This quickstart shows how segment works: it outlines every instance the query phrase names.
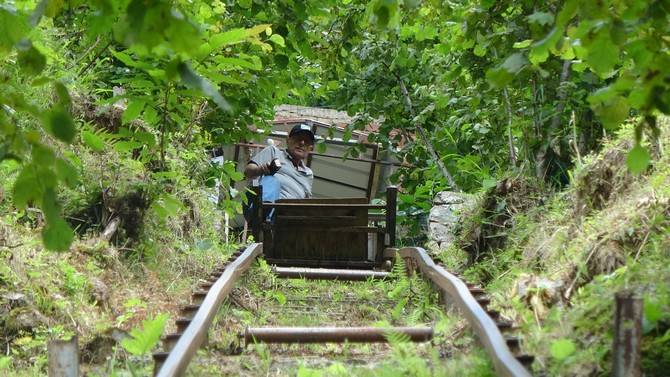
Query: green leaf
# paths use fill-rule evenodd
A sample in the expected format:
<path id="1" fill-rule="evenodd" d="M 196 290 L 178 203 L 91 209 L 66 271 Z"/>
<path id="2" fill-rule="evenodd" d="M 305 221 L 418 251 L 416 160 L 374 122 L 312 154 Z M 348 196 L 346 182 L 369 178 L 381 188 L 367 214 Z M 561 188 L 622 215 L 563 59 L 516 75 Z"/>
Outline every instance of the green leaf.
<path id="1" fill-rule="evenodd" d="M 67 223 L 61 218 L 59 217 L 48 221 L 42 232 L 43 243 L 47 249 L 57 251 L 65 251 L 69 249 L 74 237 L 73 231 Z"/>
<path id="2" fill-rule="evenodd" d="M 153 319 L 149 318 L 143 321 L 141 330 L 136 328 L 132 329 L 130 333 L 130 338 L 123 339 L 121 342 L 122 347 L 131 354 L 138 356 L 144 355 L 151 351 L 157 344 L 164 330 L 168 318 L 168 314 L 160 314 Z"/>
<path id="3" fill-rule="evenodd" d="M 546 61 L 549 55 L 549 50 L 555 47 L 557 42 L 560 40 L 561 34 L 557 28 L 553 28 L 547 36 L 541 40 L 532 44 L 531 50 L 529 54 L 529 60 L 533 65 L 537 65 Z"/>
<path id="4" fill-rule="evenodd" d="M 247 37 L 247 30 L 243 28 L 235 28 L 237 29 L 232 29 L 220 34 L 214 36 L 208 41 L 213 51 L 221 47 L 238 43 L 245 41 Z"/>
<path id="5" fill-rule="evenodd" d="M 78 173 L 76 169 L 67 161 L 61 158 L 57 158 L 55 163 L 56 173 L 59 179 L 65 183 L 69 187 L 74 188 L 78 182 Z"/>
<path id="6" fill-rule="evenodd" d="M 76 127 L 69 113 L 64 110 L 59 108 L 55 108 L 48 113 L 47 118 L 46 129 L 55 137 L 67 143 L 71 143 L 74 139 L 76 135 Z"/>
<path id="7" fill-rule="evenodd" d="M 473 52 L 476 56 L 481 57 L 486 55 L 486 49 L 483 45 L 479 44 L 474 47 Z"/>
<path id="8" fill-rule="evenodd" d="M 605 128 L 612 130 L 618 129 L 621 125 L 629 116 L 630 107 L 627 98 L 617 95 L 607 101 L 595 103 L 592 107 Z"/>
<path id="9" fill-rule="evenodd" d="M 243 59 L 239 58 L 223 57 L 218 57 L 216 60 L 218 64 L 217 67 L 218 69 L 235 68 L 246 68 L 254 70 L 259 70 L 263 67 L 257 63 L 253 62 Z"/>
<path id="10" fill-rule="evenodd" d="M 111 51 L 112 55 L 123 63 L 127 66 L 129 67 L 142 68 L 154 68 L 140 62 L 134 60 L 127 54 L 123 52 L 115 51 Z"/>
<path id="11" fill-rule="evenodd" d="M 644 315 L 647 321 L 653 324 L 657 323 L 663 317 L 663 313 L 662 306 L 660 301 L 653 300 L 652 298 L 645 298 L 644 302 Z"/>
<path id="12" fill-rule="evenodd" d="M 29 46 L 24 48 L 19 48 L 17 59 L 20 67 L 22 71 L 28 75 L 35 76 L 39 74 L 43 71 L 46 66 L 46 57 L 29 42 Z"/>
<path id="13" fill-rule="evenodd" d="M 487 71 L 486 75 L 487 79 L 494 87 L 501 88 L 508 84 L 513 79 L 514 75 L 520 71 L 527 63 L 527 61 L 523 54 L 519 53 L 515 53 L 507 58 L 502 64 L 495 68 Z"/>
<path id="14" fill-rule="evenodd" d="M 98 136 L 94 133 L 87 130 L 83 130 L 81 134 L 83 142 L 90 148 L 96 152 L 100 152 L 104 150 L 105 145 L 103 139 Z"/>
<path id="15" fill-rule="evenodd" d="M 575 16 L 579 7 L 582 2 L 579 0 L 567 0 L 564 4 L 561 10 L 558 14 L 556 21 L 556 26 L 561 29 L 565 27 L 570 20 Z"/>
<path id="16" fill-rule="evenodd" d="M 68 91 L 66 86 L 61 82 L 60 81 L 56 81 L 54 82 L 54 86 L 60 105 L 64 108 L 68 108 L 70 107 L 72 103 L 71 98 Z"/>
<path id="17" fill-rule="evenodd" d="M 7 52 L 11 50 L 16 43 L 20 41 L 29 30 L 25 17 L 22 15 L 16 13 L 12 8 L 0 5 L 0 52 Z"/>
<path id="18" fill-rule="evenodd" d="M 178 65 L 178 70 L 182 80 L 187 86 L 200 90 L 217 104 L 218 107 L 227 112 L 232 112 L 232 108 L 230 105 L 210 82 L 199 75 L 190 68 L 187 64 L 182 62 Z"/>
<path id="19" fill-rule="evenodd" d="M 20 209 L 24 208 L 30 203 L 41 199 L 42 194 L 35 170 L 30 166 L 26 166 L 21 171 L 15 181 L 13 187 L 12 198 L 15 206 Z"/>
<path id="20" fill-rule="evenodd" d="M 289 60 L 288 56 L 280 54 L 278 54 L 274 56 L 274 61 L 278 68 L 283 69 L 284 69 L 288 66 L 289 62 Z"/>
<path id="21" fill-rule="evenodd" d="M 153 125 L 157 124 L 159 118 L 157 110 L 152 106 L 148 104 L 144 110 L 143 118 L 148 124 Z"/>
<path id="22" fill-rule="evenodd" d="M 638 143 L 632 148 L 627 157 L 626 163 L 630 171 L 634 174 L 639 174 L 645 171 L 649 165 L 650 161 L 650 155 L 647 149 L 643 147 Z"/>
<path id="23" fill-rule="evenodd" d="M 528 39 L 525 40 L 520 42 L 517 42 L 513 44 L 513 48 L 518 49 L 520 49 L 525 48 L 530 46 L 532 42 L 532 40 Z"/>
<path id="24" fill-rule="evenodd" d="M 269 28 L 271 33 L 271 25 L 269 24 L 260 24 L 247 29 L 246 30 L 247 36 L 251 37 L 255 37 L 264 32 L 268 33 Z"/>
<path id="25" fill-rule="evenodd" d="M 45 247 L 50 250 L 61 251 L 68 250 L 74 237 L 73 231 L 61 215 L 61 208 L 57 200 L 56 194 L 53 188 L 49 188 L 43 193 L 42 204 L 42 210 L 46 220 L 46 224 L 42 231 L 42 237 Z"/>
<path id="26" fill-rule="evenodd" d="M 269 39 L 276 44 L 282 47 L 285 47 L 285 43 L 284 39 L 281 35 L 277 34 L 273 34 Z"/>
<path id="27" fill-rule="evenodd" d="M 277 300 L 280 305 L 285 305 L 287 301 L 287 299 L 285 295 L 281 292 L 280 291 L 276 291 L 274 292 L 273 293 L 273 297 Z"/>
<path id="28" fill-rule="evenodd" d="M 184 209 L 183 203 L 173 196 L 168 194 L 162 194 L 152 205 L 152 207 L 160 217 L 164 219 L 170 216 L 174 216 L 178 214 L 180 210 Z"/>
<path id="29" fill-rule="evenodd" d="M 601 78 L 606 78 L 612 75 L 613 69 L 619 62 L 619 47 L 611 40 L 609 29 L 603 27 L 595 38 L 588 47 L 587 62 L 593 71 L 598 74 Z"/>
<path id="30" fill-rule="evenodd" d="M 140 143 L 136 141 L 119 141 L 114 144 L 114 149 L 121 153 L 123 153 L 131 151 L 138 148 L 142 147 L 142 143 Z"/>
<path id="31" fill-rule="evenodd" d="M 241 8 L 246 9 L 250 9 L 252 5 L 252 0 L 238 0 L 237 3 Z"/>
<path id="32" fill-rule="evenodd" d="M 552 343 L 550 350 L 551 355 L 557 360 L 560 361 L 565 359 L 571 355 L 575 352 L 576 348 L 574 344 L 571 340 L 567 339 L 558 339 Z"/>
<path id="33" fill-rule="evenodd" d="M 507 58 L 501 67 L 508 71 L 509 73 L 514 74 L 518 73 L 528 62 L 524 55 L 520 53 L 515 53 Z"/>
<path id="34" fill-rule="evenodd" d="M 141 100 L 134 99 L 129 102 L 127 107 L 122 116 L 122 123 L 125 124 L 133 120 L 137 119 L 144 108 L 145 104 L 145 101 Z"/>
<path id="35" fill-rule="evenodd" d="M 391 11 L 388 5 L 382 4 L 374 8 L 374 20 L 376 21 L 377 27 L 381 28 L 385 28 L 388 24 L 391 17 Z M 380 1 L 377 2 L 380 3 Z"/>
<path id="36" fill-rule="evenodd" d="M 315 148 L 318 153 L 325 153 L 327 148 L 325 141 L 321 140 L 317 142 Z"/>

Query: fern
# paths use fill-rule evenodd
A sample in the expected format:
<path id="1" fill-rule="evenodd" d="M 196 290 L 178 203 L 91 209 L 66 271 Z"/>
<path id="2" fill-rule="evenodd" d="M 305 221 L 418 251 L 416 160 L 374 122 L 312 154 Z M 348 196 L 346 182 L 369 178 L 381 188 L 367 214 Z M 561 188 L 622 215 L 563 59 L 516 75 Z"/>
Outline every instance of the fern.
<path id="1" fill-rule="evenodd" d="M 407 277 L 407 267 L 404 259 L 397 254 L 396 255 L 395 259 L 391 272 L 391 277 L 399 279 L 406 279 Z"/>
<path id="2" fill-rule="evenodd" d="M 131 337 L 122 340 L 121 345 L 126 351 L 134 355 L 139 356 L 144 355 L 151 351 L 158 342 L 164 330 L 165 324 L 168 318 L 168 314 L 160 314 L 153 319 L 147 319 L 142 322 L 142 329 L 132 329 L 130 333 Z"/>
<path id="3" fill-rule="evenodd" d="M 395 349 L 397 347 L 402 343 L 406 343 L 410 342 L 411 338 L 407 334 L 389 329 L 385 334 L 385 338 L 386 338 L 390 346 Z"/>

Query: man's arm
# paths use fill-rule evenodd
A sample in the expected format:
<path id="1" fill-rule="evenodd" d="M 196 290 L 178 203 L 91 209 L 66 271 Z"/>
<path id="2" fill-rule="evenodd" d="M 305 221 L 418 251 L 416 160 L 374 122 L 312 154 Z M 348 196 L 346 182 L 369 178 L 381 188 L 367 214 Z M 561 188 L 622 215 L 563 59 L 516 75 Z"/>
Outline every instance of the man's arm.
<path id="1" fill-rule="evenodd" d="M 253 179 L 262 175 L 271 175 L 277 172 L 281 166 L 278 159 L 276 161 L 276 148 L 272 146 L 268 146 L 255 155 L 252 159 L 246 166 L 244 172 L 246 178 Z"/>
<path id="2" fill-rule="evenodd" d="M 270 175 L 271 171 L 269 165 L 270 163 L 263 164 L 259 165 L 252 161 L 246 165 L 244 172 L 246 178 L 253 179 L 262 175 Z"/>

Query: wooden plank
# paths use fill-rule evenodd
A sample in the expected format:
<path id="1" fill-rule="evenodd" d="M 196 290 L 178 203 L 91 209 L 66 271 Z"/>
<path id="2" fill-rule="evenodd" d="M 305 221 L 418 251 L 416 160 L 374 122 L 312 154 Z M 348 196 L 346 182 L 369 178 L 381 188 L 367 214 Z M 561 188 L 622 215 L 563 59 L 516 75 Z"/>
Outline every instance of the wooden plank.
<path id="1" fill-rule="evenodd" d="M 308 259 L 290 258 L 292 259 L 278 258 L 265 258 L 268 264 L 271 264 L 279 266 L 300 267 L 329 268 L 367 269 L 371 269 L 379 266 L 378 264 L 372 261 L 362 260 L 328 260 Z"/>
<path id="2" fill-rule="evenodd" d="M 272 203 L 266 202 L 262 205 L 267 208 L 292 208 L 299 209 L 306 208 L 339 209 L 358 209 L 362 208 L 369 209 L 384 209 L 388 207 L 386 205 L 372 204 L 358 204 L 354 203 L 350 204 L 332 204 L 324 203 L 326 204 L 316 203 Z"/>
<path id="3" fill-rule="evenodd" d="M 283 224 L 276 224 L 275 229 L 277 232 L 286 231 L 312 232 L 335 232 L 366 233 L 384 233 L 385 229 L 380 227 L 362 226 L 338 226 L 324 225 L 320 226 L 315 224 L 305 225 L 298 228 L 295 225 Z"/>
<path id="4" fill-rule="evenodd" d="M 376 162 L 378 159 L 378 149 L 379 149 L 377 144 L 373 144 L 372 161 L 370 167 L 367 190 L 366 193 L 366 197 L 370 200 L 372 199 L 372 195 L 373 183 L 375 183 L 375 173 L 377 166 Z"/>
<path id="5" fill-rule="evenodd" d="M 344 215 L 336 216 L 310 216 L 288 215 L 282 215 L 279 219 L 283 222 L 301 222 L 305 223 L 320 222 L 328 222 L 335 221 L 339 223 L 344 221 L 348 221 L 355 220 L 357 216 L 342 216 Z"/>
<path id="6" fill-rule="evenodd" d="M 325 204 L 366 204 L 370 202 L 364 197 L 352 197 L 350 198 L 319 198 L 297 199 L 280 199 L 275 202 L 277 203 L 302 203 Z"/>
<path id="7" fill-rule="evenodd" d="M 393 186 L 388 186 L 386 193 L 387 198 L 386 203 L 386 227 L 388 235 L 389 241 L 389 245 L 386 245 L 391 247 L 395 246 L 396 240 L 396 219 L 397 197 L 397 187 Z"/>

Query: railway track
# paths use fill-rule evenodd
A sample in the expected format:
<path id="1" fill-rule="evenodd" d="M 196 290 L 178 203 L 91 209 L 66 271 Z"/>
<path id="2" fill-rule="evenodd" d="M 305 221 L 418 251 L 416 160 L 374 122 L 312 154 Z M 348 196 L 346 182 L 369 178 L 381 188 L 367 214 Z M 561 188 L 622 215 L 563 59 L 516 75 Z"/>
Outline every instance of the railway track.
<path id="1" fill-rule="evenodd" d="M 409 274 L 416 273 L 429 282 L 440 295 L 445 304 L 456 308 L 465 319 L 489 356 L 498 375 L 507 376 L 530 376 L 529 367 L 533 360 L 532 356 L 520 354 L 519 339 L 513 336 L 514 325 L 501 319 L 498 312 L 486 309 L 490 301 L 481 288 L 468 284 L 435 263 L 422 248 L 410 247 L 397 249 L 389 247 L 384 250 L 382 259 L 389 260 L 396 255 L 404 259 Z M 176 320 L 177 332 L 163 336 L 163 351 L 154 354 L 155 367 L 154 372 L 156 376 L 183 376 L 197 351 L 207 340 L 207 335 L 220 307 L 235 285 L 256 259 L 264 258 L 263 243 L 254 243 L 237 251 L 225 264 L 212 272 L 208 279 L 193 292 L 191 302 L 181 307 L 181 318 Z M 400 334 L 414 342 L 430 341 L 434 335 L 432 327 L 396 327 L 392 328 L 327 326 L 329 327 L 249 327 L 240 335 L 245 344 L 266 343 L 300 344 L 333 342 L 364 343 L 386 342 L 389 331 Z M 369 269 L 360 269 L 360 264 L 355 264 L 355 269 L 339 268 L 335 269 L 275 266 L 273 272 L 277 278 L 294 278 L 357 281 L 388 278 L 389 272 Z"/>

